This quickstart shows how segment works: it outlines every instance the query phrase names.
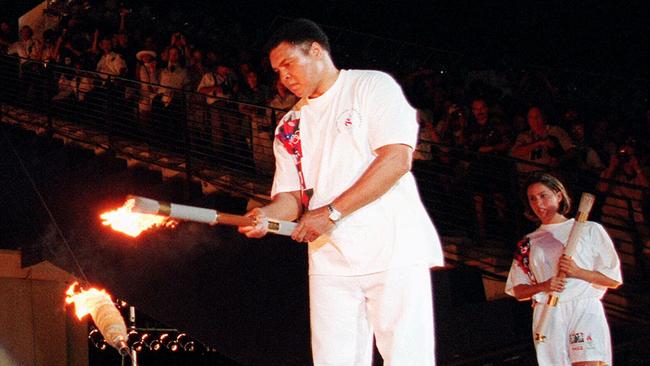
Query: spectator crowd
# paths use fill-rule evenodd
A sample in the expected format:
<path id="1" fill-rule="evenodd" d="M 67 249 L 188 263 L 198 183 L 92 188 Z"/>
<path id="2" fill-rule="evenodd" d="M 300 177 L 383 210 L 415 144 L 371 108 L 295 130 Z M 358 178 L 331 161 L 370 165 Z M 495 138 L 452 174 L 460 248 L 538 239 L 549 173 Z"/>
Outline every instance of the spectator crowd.
<path id="1" fill-rule="evenodd" d="M 638 234 L 637 240 L 647 240 L 648 229 L 646 225 L 650 130 L 650 104 L 647 94 L 614 103 L 602 95 L 585 98 L 577 97 L 575 80 L 561 77 L 560 72 L 535 68 L 519 71 L 512 69 L 469 71 L 451 66 L 423 65 L 410 69 L 396 67 L 389 71 L 401 84 L 418 113 L 420 139 L 415 156 L 415 169 L 424 195 L 447 197 L 429 205 L 433 216 L 454 215 L 451 200 L 464 199 L 469 210 L 455 213 L 473 226 L 479 243 L 494 235 L 505 235 L 510 243 L 517 234 L 508 223 L 520 215 L 519 178 L 532 171 L 549 170 L 564 177 L 577 190 L 599 192 L 607 209 L 600 210 Z M 232 25 L 215 28 L 216 35 L 209 32 L 211 23 L 193 27 L 156 23 L 146 7 L 135 11 L 106 2 L 100 16 L 93 16 L 82 6 L 60 15 L 59 25 L 36 36 L 28 25 L 16 30 L 7 20 L 0 24 L 0 53 L 19 56 L 19 69 L 24 95 L 37 92 L 32 82 L 48 63 L 60 64 L 76 72 L 60 73 L 52 100 L 56 103 L 92 103 L 99 98 L 129 99 L 139 129 L 168 131 L 153 134 L 171 142 L 184 123 L 190 125 L 194 139 L 206 142 L 206 154 L 224 158 L 222 162 L 247 162 L 259 172 L 272 172 L 273 160 L 270 145 L 273 129 L 271 114 L 291 108 L 297 100 L 275 77 L 259 44 L 242 42 L 242 30 Z M 373 67 L 358 60 L 354 68 Z M 128 80 L 134 81 L 135 88 L 127 88 Z"/>

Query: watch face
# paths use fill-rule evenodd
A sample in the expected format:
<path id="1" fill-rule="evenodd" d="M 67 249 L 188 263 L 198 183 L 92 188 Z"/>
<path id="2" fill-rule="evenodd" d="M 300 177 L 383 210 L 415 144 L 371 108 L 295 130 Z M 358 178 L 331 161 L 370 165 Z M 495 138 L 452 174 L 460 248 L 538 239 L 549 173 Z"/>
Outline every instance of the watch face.
<path id="1" fill-rule="evenodd" d="M 341 213 L 336 210 L 332 205 L 328 205 L 329 216 L 328 217 L 329 219 L 335 222 L 339 220 L 341 217 L 342 216 Z"/>

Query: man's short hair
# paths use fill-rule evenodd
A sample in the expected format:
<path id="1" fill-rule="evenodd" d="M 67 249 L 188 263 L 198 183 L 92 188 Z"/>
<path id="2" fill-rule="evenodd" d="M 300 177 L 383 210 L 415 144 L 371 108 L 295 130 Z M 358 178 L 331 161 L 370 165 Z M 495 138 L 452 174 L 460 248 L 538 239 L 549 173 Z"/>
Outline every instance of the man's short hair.
<path id="1" fill-rule="evenodd" d="M 287 42 L 296 45 L 300 45 L 306 43 L 318 42 L 322 48 L 331 53 L 330 46 L 328 37 L 319 25 L 309 19 L 300 18 L 284 24 L 275 31 L 267 42 L 264 48 L 267 54 L 283 42 Z"/>

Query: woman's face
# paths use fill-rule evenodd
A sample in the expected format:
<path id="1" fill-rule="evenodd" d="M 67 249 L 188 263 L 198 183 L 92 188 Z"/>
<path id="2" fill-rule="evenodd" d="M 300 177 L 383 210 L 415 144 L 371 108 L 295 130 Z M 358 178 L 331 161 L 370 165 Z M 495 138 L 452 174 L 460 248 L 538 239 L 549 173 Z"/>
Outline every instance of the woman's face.
<path id="1" fill-rule="evenodd" d="M 555 192 L 547 186 L 541 183 L 534 183 L 528 187 L 527 191 L 528 203 L 531 209 L 544 225 L 550 223 L 558 212 L 563 197 L 561 192 Z"/>

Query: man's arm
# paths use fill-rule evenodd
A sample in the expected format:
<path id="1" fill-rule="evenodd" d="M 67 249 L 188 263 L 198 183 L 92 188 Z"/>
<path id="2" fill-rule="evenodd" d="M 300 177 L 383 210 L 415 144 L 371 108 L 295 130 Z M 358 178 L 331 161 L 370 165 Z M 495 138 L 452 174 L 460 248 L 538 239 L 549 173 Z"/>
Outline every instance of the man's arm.
<path id="1" fill-rule="evenodd" d="M 332 202 L 332 205 L 345 216 L 374 201 L 392 188 L 403 175 L 409 172 L 411 168 L 413 149 L 409 146 L 401 144 L 390 144 L 382 147 L 376 150 L 377 156 L 359 180 Z"/>
<path id="2" fill-rule="evenodd" d="M 331 203 L 345 217 L 380 197 L 396 184 L 399 179 L 411 169 L 413 149 L 409 145 L 397 144 L 389 144 L 375 150 L 376 158 L 357 181 Z M 329 218 L 329 212 L 326 206 L 305 213 L 302 217 L 292 236 L 295 241 L 312 241 L 332 228 L 334 224 Z"/>
<path id="3" fill-rule="evenodd" d="M 541 140 L 540 140 L 529 143 L 523 144 L 515 144 L 511 151 L 511 156 L 521 159 L 528 160 L 532 151 L 541 147 L 545 146 L 548 148 L 552 147 L 552 143 L 546 138 Z"/>

